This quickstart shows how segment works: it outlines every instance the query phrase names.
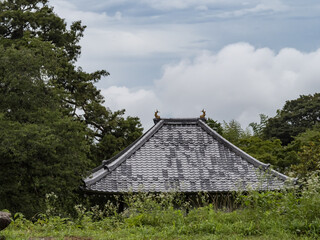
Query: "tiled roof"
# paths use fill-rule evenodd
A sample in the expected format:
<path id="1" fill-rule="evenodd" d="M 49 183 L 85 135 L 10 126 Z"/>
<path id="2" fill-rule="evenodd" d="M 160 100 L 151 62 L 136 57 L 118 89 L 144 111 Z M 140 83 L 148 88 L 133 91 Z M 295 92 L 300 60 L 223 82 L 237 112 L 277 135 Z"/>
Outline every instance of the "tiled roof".
<path id="1" fill-rule="evenodd" d="M 270 169 L 268 164 L 263 163 L 250 156 L 226 140 L 208 126 L 203 119 L 161 119 L 155 120 L 156 124 L 152 128 L 136 141 L 120 153 L 97 168 L 93 170 L 92 174 L 84 180 L 87 191 L 112 193 L 145 191 L 158 192 L 176 191 L 189 192 L 205 191 L 210 192 L 223 192 L 252 189 L 267 190 L 274 190 L 283 188 L 289 178 L 282 174 Z"/>

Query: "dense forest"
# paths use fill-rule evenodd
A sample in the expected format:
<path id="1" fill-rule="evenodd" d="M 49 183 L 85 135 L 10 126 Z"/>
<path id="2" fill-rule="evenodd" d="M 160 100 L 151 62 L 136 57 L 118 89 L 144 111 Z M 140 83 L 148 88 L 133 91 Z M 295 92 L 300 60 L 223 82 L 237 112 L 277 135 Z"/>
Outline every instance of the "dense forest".
<path id="1" fill-rule="evenodd" d="M 87 73 L 80 67 L 75 67 L 81 52 L 79 41 L 83 36 L 85 28 L 79 20 L 68 27 L 65 21 L 56 14 L 46 0 L 17 0 L 15 1 L 0 1 L 0 173 L 0 209 L 7 209 L 12 212 L 21 212 L 29 218 L 40 212 L 45 212 L 48 207 L 45 196 L 53 192 L 59 201 L 63 201 L 61 211 L 68 212 L 77 203 L 83 201 L 80 189 L 83 177 L 94 167 L 117 153 L 141 136 L 143 129 L 137 117 L 124 117 L 125 109 L 113 112 L 105 106 L 105 101 L 95 83 L 110 73 L 104 70 L 98 70 L 92 73 Z M 207 124 L 232 143 L 262 162 L 270 163 L 273 168 L 289 175 L 303 180 L 319 170 L 320 154 L 320 92 L 307 95 L 302 95 L 293 100 L 286 101 L 282 109 L 277 110 L 276 115 L 272 117 L 261 114 L 259 123 L 252 123 L 244 130 L 236 120 L 221 123 L 209 118 Z"/>

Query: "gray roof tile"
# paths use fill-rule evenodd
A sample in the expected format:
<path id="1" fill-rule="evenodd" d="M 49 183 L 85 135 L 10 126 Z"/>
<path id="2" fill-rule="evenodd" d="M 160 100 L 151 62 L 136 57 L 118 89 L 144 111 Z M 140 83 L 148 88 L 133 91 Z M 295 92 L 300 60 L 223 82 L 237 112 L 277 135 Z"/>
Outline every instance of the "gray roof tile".
<path id="1" fill-rule="evenodd" d="M 288 177 L 273 170 L 267 170 L 269 165 L 262 163 L 245 153 L 223 138 L 209 127 L 202 119 L 161 119 L 148 132 L 118 155 L 104 163 L 93 171 L 92 175 L 85 179 L 86 190 L 98 192 L 110 192 L 147 191 L 158 192 L 169 191 L 196 192 L 200 191 L 217 192 L 223 192 L 241 190 L 245 190 L 249 187 L 264 190 L 271 190 L 283 188 Z"/>

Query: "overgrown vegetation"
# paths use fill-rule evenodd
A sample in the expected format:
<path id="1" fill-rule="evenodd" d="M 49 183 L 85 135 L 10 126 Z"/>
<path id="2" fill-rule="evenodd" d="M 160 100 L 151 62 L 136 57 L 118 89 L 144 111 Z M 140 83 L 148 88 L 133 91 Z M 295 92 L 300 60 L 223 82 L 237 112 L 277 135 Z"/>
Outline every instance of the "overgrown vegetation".
<path id="1" fill-rule="evenodd" d="M 236 193 L 236 204 L 238 208 L 232 212 L 225 208 L 217 209 L 208 194 L 204 193 L 199 194 L 197 198 L 200 207 L 194 207 L 194 203 L 185 200 L 184 195 L 176 193 L 148 194 L 149 193 L 129 194 L 123 198 L 127 208 L 121 212 L 117 211 L 119 202 L 106 202 L 105 206 L 101 208 L 97 206 L 87 208 L 82 205 L 75 206 L 77 215 L 73 217 L 60 215 L 55 205 L 56 196 L 52 194 L 47 195 L 46 201 L 47 209 L 46 213 L 36 215 L 29 221 L 20 212 L 14 215 L 12 224 L 2 233 L 9 239 L 26 239 L 38 237 L 54 237 L 59 240 L 67 236 L 89 237 L 94 239 L 219 239 L 316 239 L 320 233 L 320 187 L 319 172 L 315 172 L 303 185 L 293 186 L 280 192 L 260 192 L 254 191 L 247 193 Z"/>
<path id="2" fill-rule="evenodd" d="M 79 192 L 79 187 L 88 170 L 119 152 L 142 134 L 142 128 L 139 119 L 135 117 L 124 117 L 124 109 L 113 112 L 104 105 L 104 99 L 94 84 L 103 77 L 110 74 L 103 69 L 89 74 L 75 64 L 81 53 L 79 42 L 86 28 L 79 21 L 75 22 L 68 28 L 64 20 L 57 16 L 46 0 L 16 0 L 14 1 L 0 1 L 0 187 L 0 209 L 7 209 L 14 214 L 14 221 L 4 233 L 10 239 L 29 239 L 30 237 L 51 236 L 61 239 L 65 236 L 86 236 L 98 239 L 235 239 L 243 238 L 274 239 L 317 238 L 320 230 L 320 192 L 319 177 L 320 155 L 320 93 L 302 96 L 294 100 L 287 101 L 282 109 L 278 110 L 276 116 L 270 117 L 260 114 L 260 123 L 251 123 L 247 129 L 242 129 L 239 123 L 234 120 L 222 124 L 212 119 L 208 119 L 208 125 L 233 143 L 257 159 L 266 163 L 271 163 L 273 168 L 290 175 L 299 177 L 301 182 L 300 188 L 293 188 L 280 192 L 253 192 L 237 195 L 237 210 L 230 212 L 226 209 L 217 209 L 216 203 L 204 193 L 198 197 L 199 202 L 196 206 L 179 193 L 154 195 L 148 194 L 129 195 L 123 198 L 105 202 L 104 207 L 90 206 Z M 121 201 L 127 206 L 124 212 L 117 211 Z M 229 201 L 229 206 L 235 203 Z"/>

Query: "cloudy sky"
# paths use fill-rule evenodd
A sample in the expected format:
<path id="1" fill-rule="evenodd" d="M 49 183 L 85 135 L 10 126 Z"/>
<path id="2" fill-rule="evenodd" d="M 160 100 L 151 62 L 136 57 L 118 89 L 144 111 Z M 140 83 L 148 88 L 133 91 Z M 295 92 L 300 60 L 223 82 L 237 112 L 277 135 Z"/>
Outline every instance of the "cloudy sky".
<path id="1" fill-rule="evenodd" d="M 69 23 L 80 19 L 87 28 L 81 42 L 82 54 L 77 64 L 87 71 L 102 69 L 109 71 L 111 75 L 101 80 L 97 85 L 106 99 L 106 106 L 113 110 L 126 109 L 128 115 L 140 117 L 144 127 L 148 129 L 151 125 L 155 109 L 159 109 L 161 117 L 199 117 L 203 108 L 207 110 L 207 116 L 219 121 L 236 119 L 245 127 L 251 122 L 258 122 L 260 112 L 273 117 L 277 109 L 281 108 L 286 100 L 298 98 L 300 94 L 312 94 L 320 91 L 320 2 L 316 0 L 250 0 L 244 1 L 236 0 L 64 0 L 50 0 L 57 14 Z"/>

